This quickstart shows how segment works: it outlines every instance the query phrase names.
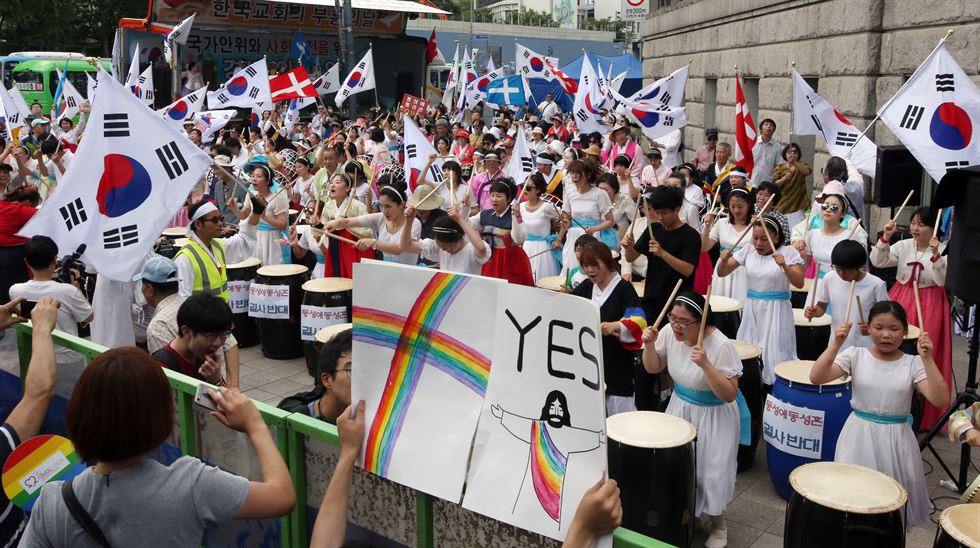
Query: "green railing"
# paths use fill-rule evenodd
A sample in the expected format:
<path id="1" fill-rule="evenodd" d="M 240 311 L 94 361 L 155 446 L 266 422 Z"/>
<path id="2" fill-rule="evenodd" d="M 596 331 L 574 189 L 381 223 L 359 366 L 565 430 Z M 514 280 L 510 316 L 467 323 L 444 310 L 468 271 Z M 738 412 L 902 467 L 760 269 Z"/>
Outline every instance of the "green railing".
<path id="1" fill-rule="evenodd" d="M 264 403 L 253 400 L 265 423 L 275 429 L 277 445 L 287 464 L 293 481 L 296 498 L 296 509 L 280 520 L 280 535 L 283 547 L 306 548 L 309 540 L 307 517 L 307 475 L 305 441 L 313 439 L 339 448 L 340 440 L 335 426 L 302 414 L 286 412 Z M 164 371 L 176 395 L 180 450 L 183 455 L 198 456 L 197 434 L 193 399 L 200 381 L 188 376 L 169 370 Z M 417 548 L 435 548 L 433 496 L 415 490 L 415 540 Z M 67 348 L 79 353 L 89 361 L 108 349 L 92 342 L 55 330 L 53 337 L 55 345 Z M 619 528 L 614 532 L 614 548 L 666 547 L 670 545 L 627 529 Z M 31 323 L 15 325 L 22 380 L 25 376 L 31 355 Z"/>

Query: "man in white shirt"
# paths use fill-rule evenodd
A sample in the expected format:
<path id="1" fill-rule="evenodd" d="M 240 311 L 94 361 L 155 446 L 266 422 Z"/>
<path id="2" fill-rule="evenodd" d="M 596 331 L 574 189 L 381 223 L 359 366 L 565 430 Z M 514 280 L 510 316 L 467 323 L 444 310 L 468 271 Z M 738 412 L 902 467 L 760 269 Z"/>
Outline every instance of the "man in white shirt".
<path id="1" fill-rule="evenodd" d="M 683 163 L 682 150 L 681 151 L 682 139 L 681 130 L 673 130 L 666 135 L 655 140 L 650 140 L 650 146 L 660 149 L 663 164 L 671 170 L 675 169 Z"/>
<path id="2" fill-rule="evenodd" d="M 179 293 L 184 296 L 192 295 L 197 284 L 199 292 L 206 292 L 216 294 L 227 291 L 217 279 L 199 279 L 196 274 L 197 270 L 213 273 L 215 269 L 220 275 L 227 276 L 226 265 L 244 260 L 250 256 L 256 241 L 256 226 L 265 207 L 253 209 L 249 219 L 240 223 L 239 233 L 227 238 L 219 238 L 223 227 L 219 210 L 211 201 L 193 205 L 189 211 L 190 220 L 187 233 L 189 241 L 185 248 L 190 247 L 200 255 L 201 265 L 192 264 L 191 252 L 179 252 L 174 260 L 178 267 Z M 214 250 L 220 250 L 217 255 Z"/>
<path id="3" fill-rule="evenodd" d="M 544 101 L 538 104 L 538 110 L 540 114 L 540 119 L 543 121 L 552 121 L 555 115 L 561 112 L 560 108 L 556 102 L 554 101 L 551 93 L 547 93 Z"/>
<path id="4" fill-rule="evenodd" d="M 753 147 L 753 165 L 752 182 L 753 186 L 757 186 L 764 181 L 771 181 L 771 176 L 775 166 L 780 163 L 783 145 L 774 139 L 773 135 L 776 129 L 776 124 L 772 119 L 766 118 L 759 125 L 760 134 L 759 139 Z"/>

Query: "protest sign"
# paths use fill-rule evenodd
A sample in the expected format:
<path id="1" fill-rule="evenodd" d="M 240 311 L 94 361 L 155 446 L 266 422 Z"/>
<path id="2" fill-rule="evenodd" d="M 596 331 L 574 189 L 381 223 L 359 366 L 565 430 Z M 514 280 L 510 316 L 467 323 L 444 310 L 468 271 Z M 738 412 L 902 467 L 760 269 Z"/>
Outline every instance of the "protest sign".
<path id="1" fill-rule="evenodd" d="M 820 459 L 823 445 L 823 439 L 824 411 L 795 406 L 777 399 L 771 393 L 766 400 L 763 416 L 763 431 L 766 442 L 783 452 L 805 458 Z"/>

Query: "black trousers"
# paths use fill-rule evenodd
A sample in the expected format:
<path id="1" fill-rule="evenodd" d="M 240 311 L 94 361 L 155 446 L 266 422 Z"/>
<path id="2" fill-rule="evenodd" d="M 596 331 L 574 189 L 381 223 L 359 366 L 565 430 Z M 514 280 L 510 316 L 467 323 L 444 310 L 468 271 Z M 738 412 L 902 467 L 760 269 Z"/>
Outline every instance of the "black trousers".
<path id="1" fill-rule="evenodd" d="M 28 272 L 24 257 L 25 245 L 10 246 L 0 247 L 0 304 L 4 304 L 10 301 L 9 291 L 11 286 L 17 283 L 22 283 L 28 281 Z"/>

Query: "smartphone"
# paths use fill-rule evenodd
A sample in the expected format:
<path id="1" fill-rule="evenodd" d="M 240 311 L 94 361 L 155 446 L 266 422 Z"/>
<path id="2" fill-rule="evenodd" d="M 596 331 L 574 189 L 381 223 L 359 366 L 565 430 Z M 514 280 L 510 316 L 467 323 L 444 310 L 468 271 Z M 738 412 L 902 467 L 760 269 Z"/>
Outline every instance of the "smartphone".
<path id="1" fill-rule="evenodd" d="M 194 400 L 195 403 L 203 407 L 213 411 L 222 411 L 218 405 L 210 396 L 207 392 L 208 389 L 214 389 L 210 385 L 203 383 L 198 385 Z"/>
<path id="2" fill-rule="evenodd" d="M 37 300 L 26 300 L 21 302 L 19 306 L 20 310 L 19 315 L 24 318 L 30 319 L 31 313 L 37 304 Z"/>

